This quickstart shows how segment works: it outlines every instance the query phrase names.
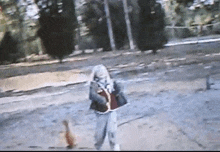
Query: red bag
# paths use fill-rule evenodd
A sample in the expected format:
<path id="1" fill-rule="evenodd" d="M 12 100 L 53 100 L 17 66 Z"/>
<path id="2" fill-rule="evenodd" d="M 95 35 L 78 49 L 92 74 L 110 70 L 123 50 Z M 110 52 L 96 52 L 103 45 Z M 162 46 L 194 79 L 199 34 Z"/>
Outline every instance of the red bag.
<path id="1" fill-rule="evenodd" d="M 111 93 L 110 96 L 111 101 L 110 102 L 110 110 L 114 110 L 114 109 L 118 108 L 117 99 L 116 101 L 116 96 L 115 95 Z M 103 89 L 102 92 L 98 93 L 101 95 L 105 97 L 107 101 L 108 102 L 109 102 L 108 97 L 105 91 Z"/>

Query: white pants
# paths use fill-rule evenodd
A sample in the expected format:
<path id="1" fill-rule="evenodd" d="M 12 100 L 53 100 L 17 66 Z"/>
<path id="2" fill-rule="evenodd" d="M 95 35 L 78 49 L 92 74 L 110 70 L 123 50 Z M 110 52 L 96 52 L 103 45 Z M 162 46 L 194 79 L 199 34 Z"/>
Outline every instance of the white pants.
<path id="1" fill-rule="evenodd" d="M 116 137 L 117 131 L 117 115 L 116 111 L 111 111 L 105 114 L 102 114 L 96 113 L 97 122 L 96 126 L 95 135 L 95 147 L 98 151 L 101 148 L 104 142 L 107 133 L 111 150 L 119 150 L 119 145 L 117 143 L 117 135 Z"/>

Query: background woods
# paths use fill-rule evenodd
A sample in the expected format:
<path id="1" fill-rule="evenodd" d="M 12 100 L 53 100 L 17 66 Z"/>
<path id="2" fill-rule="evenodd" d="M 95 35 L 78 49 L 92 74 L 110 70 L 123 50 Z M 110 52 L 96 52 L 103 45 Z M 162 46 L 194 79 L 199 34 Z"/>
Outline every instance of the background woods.
<path id="1" fill-rule="evenodd" d="M 195 36 L 218 34 L 220 29 L 219 22 L 220 18 L 219 11 L 220 5 L 219 0 L 147 0 L 110 0 L 106 1 L 102 0 L 15 0 L 0 0 L 1 11 L 0 16 L 1 23 L 0 27 L 1 31 L 0 36 L 1 42 L 0 49 L 1 59 L 1 64 L 28 60 L 31 54 L 47 54 L 54 58 L 58 58 L 60 62 L 67 56 L 74 52 L 75 48 L 80 50 L 91 49 L 97 49 L 101 48 L 105 51 L 117 50 L 124 49 L 131 49 L 135 48 L 142 51 L 151 50 L 155 53 L 161 48 L 170 40 L 185 38 Z M 109 21 L 106 15 L 106 8 L 109 8 Z M 14 44 L 13 50 L 9 45 Z M 106 7 L 106 2 L 108 2 L 108 7 Z"/>

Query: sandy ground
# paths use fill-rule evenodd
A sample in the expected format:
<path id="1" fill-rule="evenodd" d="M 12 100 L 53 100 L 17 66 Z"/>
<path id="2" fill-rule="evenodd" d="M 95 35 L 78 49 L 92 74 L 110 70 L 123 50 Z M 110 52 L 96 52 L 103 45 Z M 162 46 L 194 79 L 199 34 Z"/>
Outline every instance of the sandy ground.
<path id="1" fill-rule="evenodd" d="M 78 144 L 76 148 L 69 150 L 94 150 L 94 142 L 95 116 L 93 111 L 89 110 L 90 102 L 88 98 L 88 91 L 89 87 L 88 82 L 91 70 L 94 65 L 102 63 L 107 66 L 113 78 L 123 83 L 130 104 L 118 109 L 118 134 L 121 150 L 220 150 L 220 90 L 220 42 L 211 43 L 179 46 L 166 47 L 160 50 L 157 55 L 153 55 L 148 51 L 142 53 L 137 51 L 100 52 L 95 54 L 89 54 L 74 56 L 65 60 L 64 64 L 59 64 L 55 61 L 49 61 L 30 63 L 24 63 L 0 66 L 1 71 L 0 88 L 1 86 L 0 103 L 0 150 L 67 150 L 64 138 L 64 127 L 61 120 L 68 119 L 71 123 L 71 131 L 77 135 Z M 210 90 L 206 90 L 206 75 L 210 75 L 210 83 L 213 83 Z M 107 137 L 103 146 L 103 150 L 109 150 L 108 140 Z"/>

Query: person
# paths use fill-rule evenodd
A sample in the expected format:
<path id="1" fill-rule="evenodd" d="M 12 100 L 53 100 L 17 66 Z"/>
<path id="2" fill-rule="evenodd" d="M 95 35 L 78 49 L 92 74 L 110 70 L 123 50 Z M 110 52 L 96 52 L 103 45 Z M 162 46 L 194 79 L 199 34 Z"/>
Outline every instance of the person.
<path id="1" fill-rule="evenodd" d="M 93 109 L 95 112 L 97 120 L 96 124 L 95 137 L 95 143 L 94 145 L 97 150 L 100 150 L 104 142 L 106 135 L 108 135 L 109 142 L 111 150 L 118 151 L 120 150 L 120 145 L 118 144 L 117 137 L 117 115 L 116 111 L 119 107 L 123 106 L 128 103 L 126 98 L 124 94 L 122 85 L 118 82 L 112 79 L 111 78 L 107 69 L 103 64 L 102 64 L 94 66 L 92 72 L 92 81 L 90 82 L 89 97 L 91 101 L 90 109 Z"/>

